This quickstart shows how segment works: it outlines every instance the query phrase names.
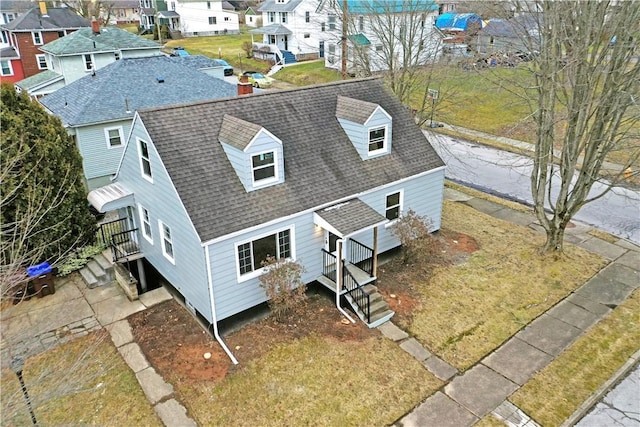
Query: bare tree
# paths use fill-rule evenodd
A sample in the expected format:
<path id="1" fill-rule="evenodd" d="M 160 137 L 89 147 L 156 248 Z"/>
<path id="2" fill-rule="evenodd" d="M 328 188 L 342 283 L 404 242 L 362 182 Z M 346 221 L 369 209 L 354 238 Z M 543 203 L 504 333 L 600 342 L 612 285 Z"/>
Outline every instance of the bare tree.
<path id="1" fill-rule="evenodd" d="M 540 55 L 532 62 L 535 77 L 534 100 L 537 135 L 531 184 L 536 216 L 546 232 L 547 239 L 541 251 L 562 253 L 565 228 L 574 215 L 586 204 L 601 197 L 619 184 L 626 169 L 636 165 L 640 154 L 638 127 L 640 116 L 640 65 L 638 61 L 640 30 L 640 7 L 633 2 L 592 1 L 575 3 L 545 0 L 536 5 L 544 12 L 539 15 L 540 43 Z M 607 159 L 615 152 L 619 152 L 618 162 L 622 162 L 621 169 L 608 170 Z M 591 189 L 596 181 L 604 182 L 606 189 L 594 194 Z M 602 172 L 608 172 L 608 181 L 601 180 Z"/>
<path id="2" fill-rule="evenodd" d="M 117 3 L 117 0 L 62 0 L 62 4 L 64 5 L 77 14 L 88 19 L 99 18 L 106 24 L 110 21 L 113 10 Z"/>

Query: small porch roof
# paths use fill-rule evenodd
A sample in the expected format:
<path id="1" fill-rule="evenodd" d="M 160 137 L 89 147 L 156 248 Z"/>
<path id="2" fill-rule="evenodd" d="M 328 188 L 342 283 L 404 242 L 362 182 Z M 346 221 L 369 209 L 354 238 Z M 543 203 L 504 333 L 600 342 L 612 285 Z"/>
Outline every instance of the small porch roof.
<path id="1" fill-rule="evenodd" d="M 255 34 L 279 35 L 291 35 L 292 33 L 288 28 L 283 25 L 279 24 L 271 24 L 263 27 L 250 30 L 249 32 Z"/>
<path id="2" fill-rule="evenodd" d="M 120 183 L 116 182 L 96 189 L 89 192 L 87 199 L 98 211 L 103 213 L 133 205 L 135 204 L 133 192 L 125 187 Z"/>
<path id="3" fill-rule="evenodd" d="M 173 11 L 159 11 L 158 13 L 158 17 L 161 18 L 179 18 L 180 16 L 177 12 Z"/>
<path id="4" fill-rule="evenodd" d="M 357 233 L 371 229 L 388 222 L 387 218 L 376 211 L 358 198 L 355 198 L 314 212 L 314 223 L 319 226 L 344 239 L 349 237 Z"/>

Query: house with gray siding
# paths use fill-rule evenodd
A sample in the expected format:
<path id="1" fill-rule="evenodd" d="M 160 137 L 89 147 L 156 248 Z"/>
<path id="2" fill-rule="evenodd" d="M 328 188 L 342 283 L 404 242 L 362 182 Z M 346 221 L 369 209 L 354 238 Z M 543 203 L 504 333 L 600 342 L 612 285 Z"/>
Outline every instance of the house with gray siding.
<path id="1" fill-rule="evenodd" d="M 223 81 L 223 67 L 216 61 L 202 56 L 174 57 L 161 56 L 134 58 L 123 58 L 96 71 L 95 75 L 88 75 L 40 99 L 41 104 L 51 113 L 61 118 L 63 125 L 74 138 L 82 156 L 84 172 L 89 190 L 109 184 L 116 171 L 124 150 L 125 142 L 130 132 L 136 109 L 237 96 L 237 86 Z"/>
<path id="2" fill-rule="evenodd" d="M 440 229 L 445 166 L 404 106 L 377 79 L 366 79 L 137 111 L 114 183 L 89 193 L 89 201 L 100 211 L 116 210 L 130 227 L 125 251 L 121 240 L 112 243 L 117 262 L 143 256 L 184 298 L 186 305 L 217 329 L 216 323 L 264 302 L 268 299 L 258 279 L 265 272 L 261 264 L 267 254 L 301 263 L 305 269 L 303 280 L 307 283 L 317 281 L 335 292 L 337 308 L 352 319 L 339 303 L 343 296 L 362 320 L 372 327 L 389 319 L 393 313 L 375 290 L 377 255 L 400 245 L 389 226 L 410 209 L 431 219 L 434 230 Z"/>

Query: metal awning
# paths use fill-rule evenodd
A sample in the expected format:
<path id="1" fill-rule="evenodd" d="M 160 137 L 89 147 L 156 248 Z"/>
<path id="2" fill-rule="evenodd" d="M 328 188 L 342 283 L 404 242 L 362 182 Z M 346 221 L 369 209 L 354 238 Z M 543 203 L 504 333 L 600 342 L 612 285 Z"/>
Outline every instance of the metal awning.
<path id="1" fill-rule="evenodd" d="M 327 230 L 341 238 L 347 238 L 355 234 L 371 229 L 388 222 L 389 220 L 358 198 L 349 200 L 314 212 L 314 223 L 319 226 Z"/>
<path id="2" fill-rule="evenodd" d="M 103 213 L 133 205 L 135 204 L 134 196 L 133 192 L 125 187 L 120 183 L 116 182 L 96 189 L 89 192 L 87 198 L 91 205 L 99 211 Z"/>
<path id="3" fill-rule="evenodd" d="M 177 12 L 173 11 L 159 11 L 158 13 L 158 17 L 161 18 L 179 18 L 180 16 Z"/>
<path id="4" fill-rule="evenodd" d="M 358 46 L 367 46 L 371 45 L 371 43 L 369 39 L 363 34 L 359 33 L 360 34 L 349 35 L 348 38 L 352 43 Z"/>
<path id="5" fill-rule="evenodd" d="M 250 30 L 250 33 L 258 34 L 277 35 L 291 35 L 292 33 L 288 28 L 283 25 L 279 24 L 271 24 L 263 27 Z"/>

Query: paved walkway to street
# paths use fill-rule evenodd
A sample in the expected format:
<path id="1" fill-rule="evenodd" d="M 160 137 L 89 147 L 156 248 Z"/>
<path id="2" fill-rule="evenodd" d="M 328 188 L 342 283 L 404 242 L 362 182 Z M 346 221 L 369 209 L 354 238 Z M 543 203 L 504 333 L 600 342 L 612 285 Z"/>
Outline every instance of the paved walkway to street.
<path id="1" fill-rule="evenodd" d="M 507 400 L 509 396 L 555 359 L 587 330 L 606 316 L 640 286 L 640 247 L 623 240 L 610 243 L 588 233 L 591 228 L 577 223 L 574 228 L 567 228 L 566 241 L 577 245 L 610 260 L 609 264 L 584 284 L 520 331 L 473 367 L 461 374 L 390 322 L 379 328 L 384 335 L 399 343 L 402 348 L 412 355 L 437 377 L 447 382 L 443 389 L 428 398 L 397 422 L 396 427 L 423 426 L 454 427 L 471 426 L 490 413 L 504 421 L 506 425 L 533 427 L 538 424 Z M 446 193 L 447 199 L 466 204 L 486 214 L 540 231 L 541 229 L 533 215 L 514 211 L 499 204 L 467 195 L 447 188 Z M 589 410 L 589 405 L 571 418 L 578 420 Z M 612 380 L 612 384 L 626 374 L 628 370 L 620 370 Z M 598 392 L 603 394 L 608 390 L 604 389 Z"/>

